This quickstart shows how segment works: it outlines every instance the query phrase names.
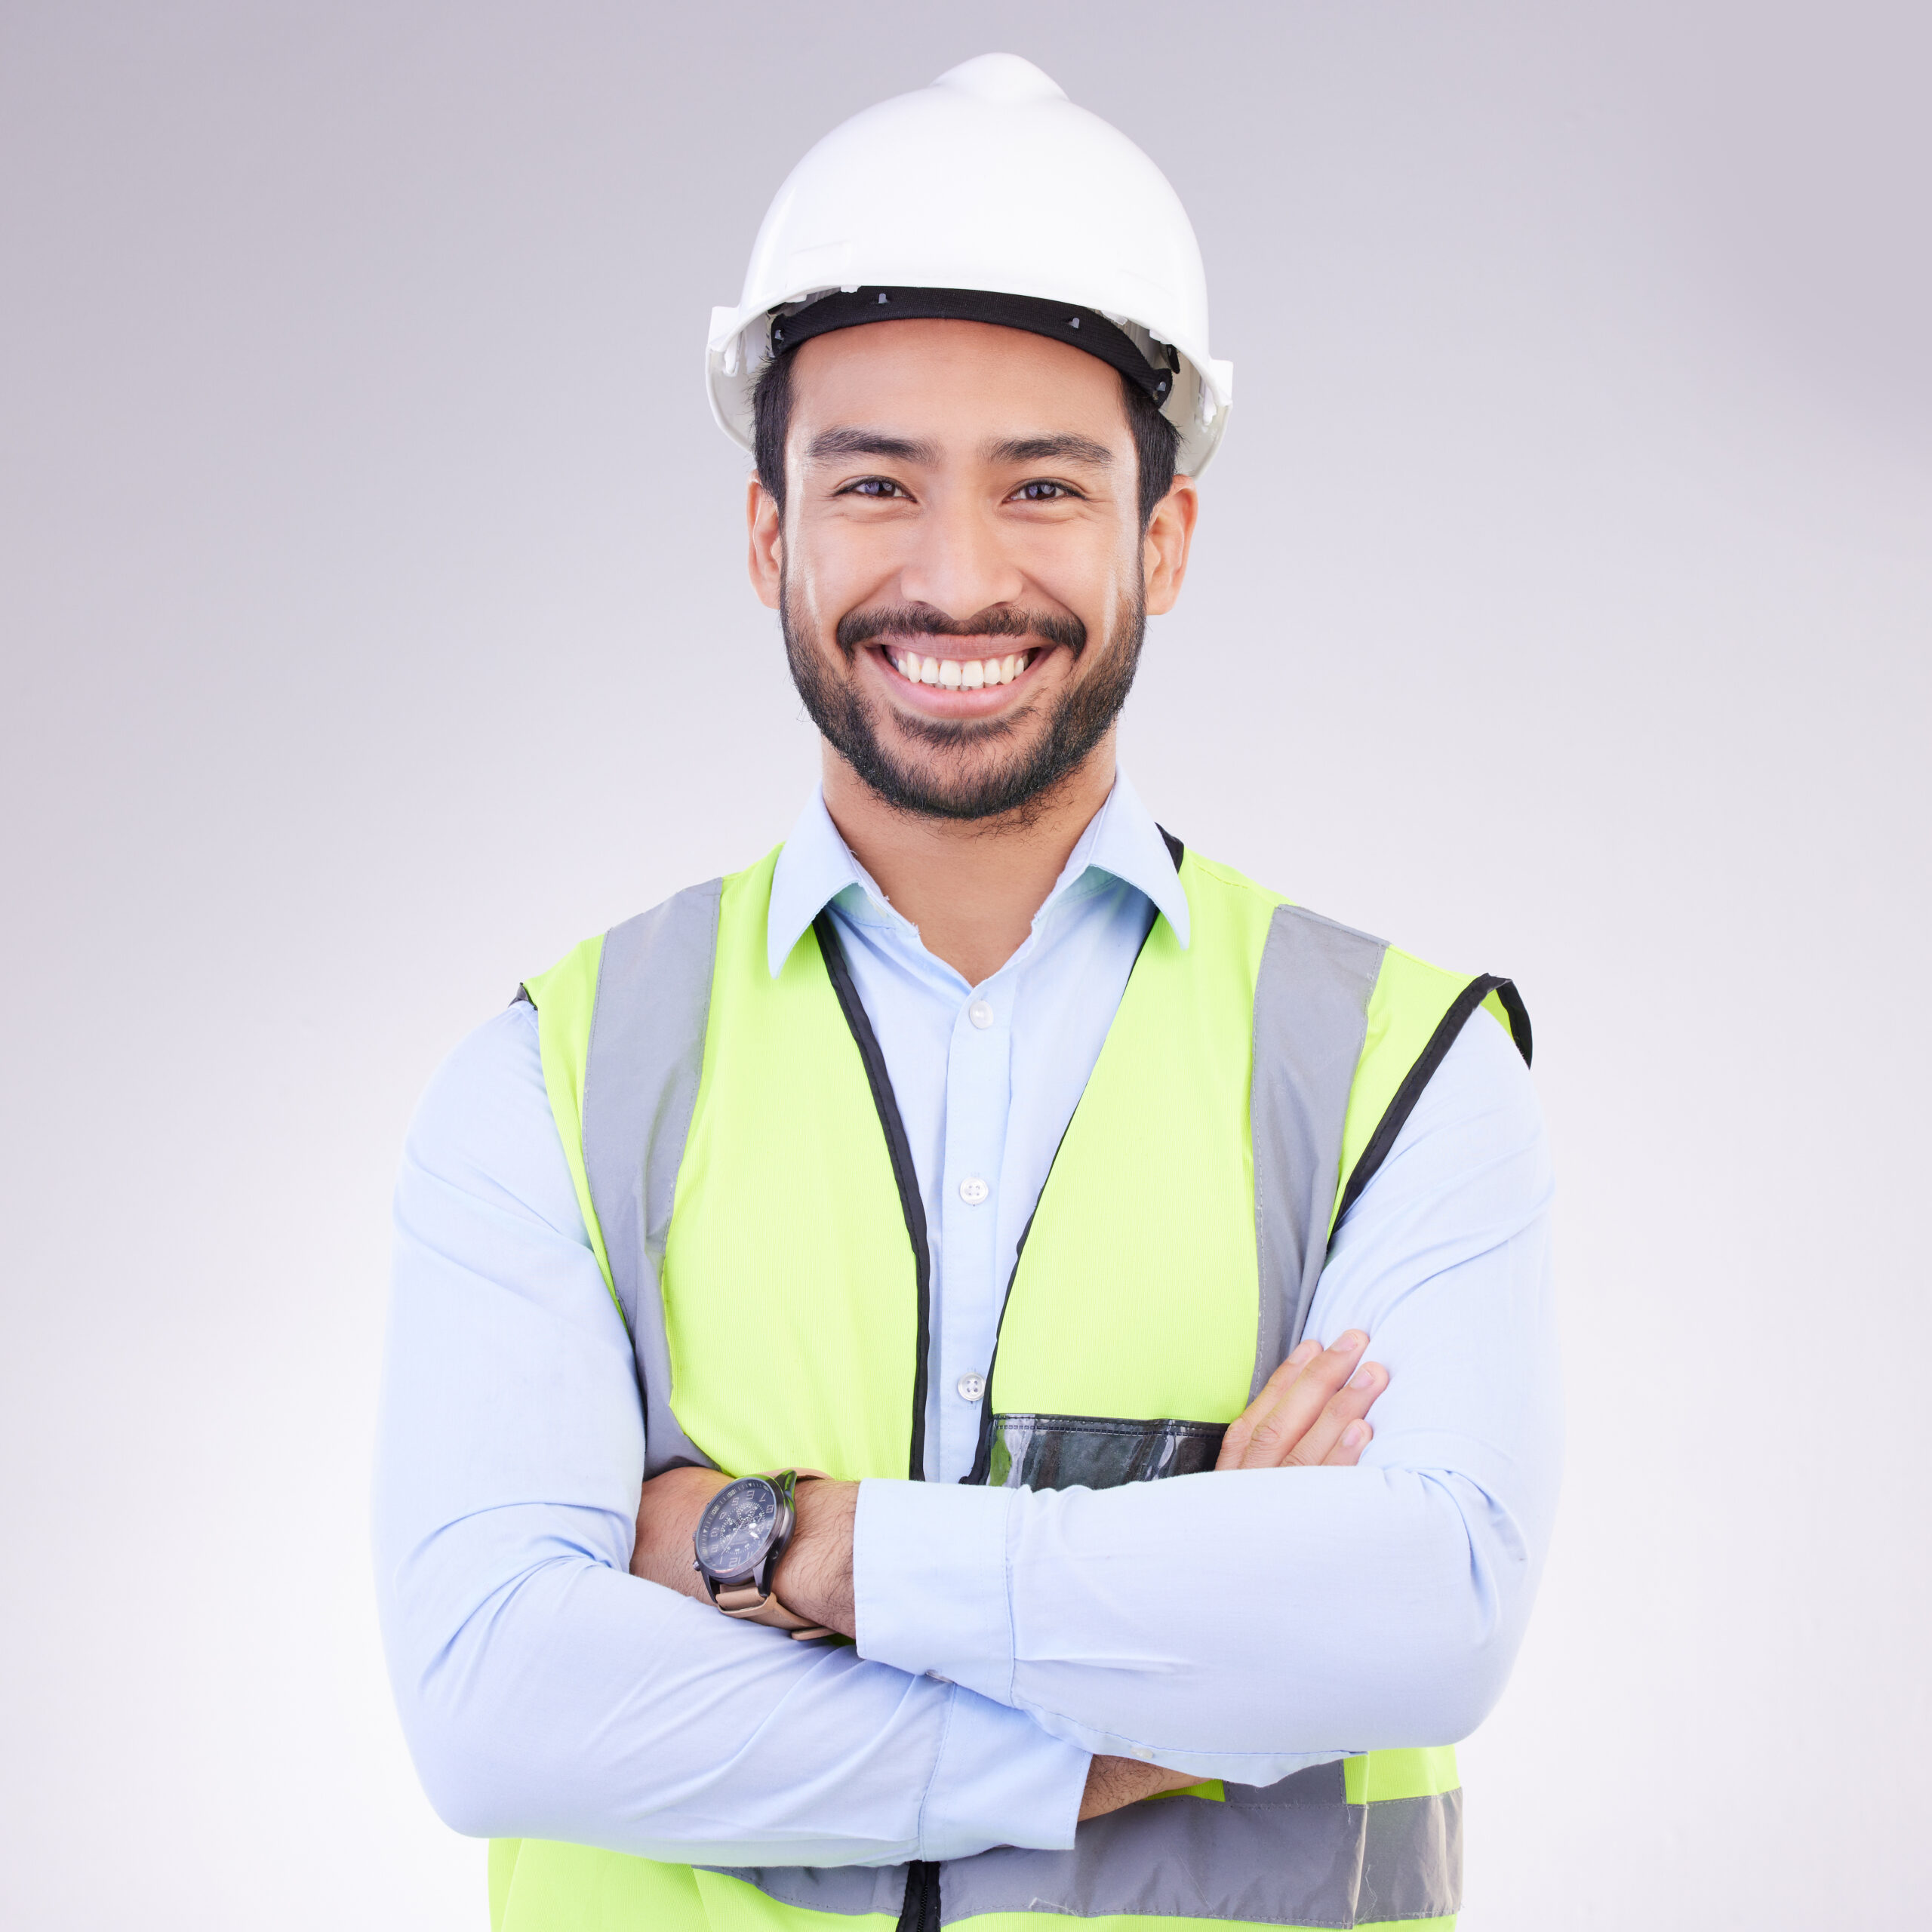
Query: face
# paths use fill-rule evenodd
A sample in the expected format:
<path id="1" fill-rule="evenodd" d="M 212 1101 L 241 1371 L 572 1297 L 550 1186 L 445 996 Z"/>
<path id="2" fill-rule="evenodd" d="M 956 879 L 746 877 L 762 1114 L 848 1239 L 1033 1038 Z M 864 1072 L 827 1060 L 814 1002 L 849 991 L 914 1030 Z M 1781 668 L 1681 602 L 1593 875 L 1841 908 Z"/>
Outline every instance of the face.
<path id="1" fill-rule="evenodd" d="M 1115 371 L 1082 351 L 1019 331 L 971 322 L 919 321 L 857 327 L 811 340 L 796 352 L 783 514 L 755 481 L 751 497 L 752 574 L 764 600 L 780 611 L 794 678 L 814 723 L 861 780 L 891 805 L 931 817 L 974 820 L 1023 811 L 1048 797 L 1105 743 L 1132 681 L 1146 614 L 1170 608 L 1180 590 L 1196 503 L 1191 481 L 1180 478 L 1143 537 L 1140 525 L 1135 449 Z"/>

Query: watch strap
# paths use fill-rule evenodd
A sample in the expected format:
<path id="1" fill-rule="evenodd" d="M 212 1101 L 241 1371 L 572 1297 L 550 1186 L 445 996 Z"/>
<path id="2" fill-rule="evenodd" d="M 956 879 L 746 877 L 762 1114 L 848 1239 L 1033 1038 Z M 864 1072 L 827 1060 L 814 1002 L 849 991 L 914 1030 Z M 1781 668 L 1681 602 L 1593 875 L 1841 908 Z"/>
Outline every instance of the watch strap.
<path id="1" fill-rule="evenodd" d="M 797 1640 L 807 1641 L 832 1635 L 831 1630 L 811 1624 L 787 1608 L 774 1592 L 762 1592 L 755 1583 L 734 1586 L 716 1586 L 712 1591 L 713 1601 L 726 1616 L 784 1630 Z"/>

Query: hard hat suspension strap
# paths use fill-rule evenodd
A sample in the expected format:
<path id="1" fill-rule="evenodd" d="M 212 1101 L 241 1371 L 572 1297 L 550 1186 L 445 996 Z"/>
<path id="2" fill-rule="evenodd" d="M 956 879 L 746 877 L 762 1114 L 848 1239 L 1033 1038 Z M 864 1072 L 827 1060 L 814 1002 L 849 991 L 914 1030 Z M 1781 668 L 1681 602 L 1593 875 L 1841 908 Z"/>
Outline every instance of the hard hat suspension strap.
<path id="1" fill-rule="evenodd" d="M 801 306 L 774 311 L 770 337 L 772 354 L 779 355 L 815 337 L 841 329 L 892 320 L 961 319 L 1014 328 L 1066 343 L 1109 363 L 1161 405 L 1171 395 L 1179 359 L 1170 347 L 1153 345 L 1164 361 L 1154 365 L 1128 334 L 1098 311 L 1036 298 L 987 291 L 871 286 L 839 291 L 811 299 Z"/>

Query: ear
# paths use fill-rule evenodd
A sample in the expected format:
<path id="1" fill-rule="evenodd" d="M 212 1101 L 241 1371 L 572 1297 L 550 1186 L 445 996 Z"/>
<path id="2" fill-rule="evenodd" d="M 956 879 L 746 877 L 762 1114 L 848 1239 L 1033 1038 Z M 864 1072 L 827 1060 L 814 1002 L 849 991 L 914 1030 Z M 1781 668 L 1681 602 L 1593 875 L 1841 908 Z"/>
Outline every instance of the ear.
<path id="1" fill-rule="evenodd" d="M 748 571 L 754 589 L 767 608 L 775 610 L 780 607 L 783 576 L 783 520 L 779 506 L 755 473 L 748 483 L 747 515 L 749 543 Z"/>
<path id="2" fill-rule="evenodd" d="M 1199 506 L 1197 485 L 1191 477 L 1177 474 L 1167 494 L 1155 507 L 1143 542 L 1146 610 L 1149 615 L 1165 614 L 1177 601 L 1185 577 Z"/>

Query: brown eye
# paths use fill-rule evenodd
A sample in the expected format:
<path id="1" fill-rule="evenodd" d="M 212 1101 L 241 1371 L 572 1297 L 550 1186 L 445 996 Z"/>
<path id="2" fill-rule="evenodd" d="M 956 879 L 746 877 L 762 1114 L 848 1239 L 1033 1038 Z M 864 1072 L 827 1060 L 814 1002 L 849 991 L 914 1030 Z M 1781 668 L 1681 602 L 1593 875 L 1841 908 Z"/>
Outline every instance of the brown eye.
<path id="1" fill-rule="evenodd" d="M 1044 480 L 1027 482 L 1014 494 L 1017 500 L 1029 502 L 1045 502 L 1073 497 L 1074 493 L 1063 484 Z"/>

